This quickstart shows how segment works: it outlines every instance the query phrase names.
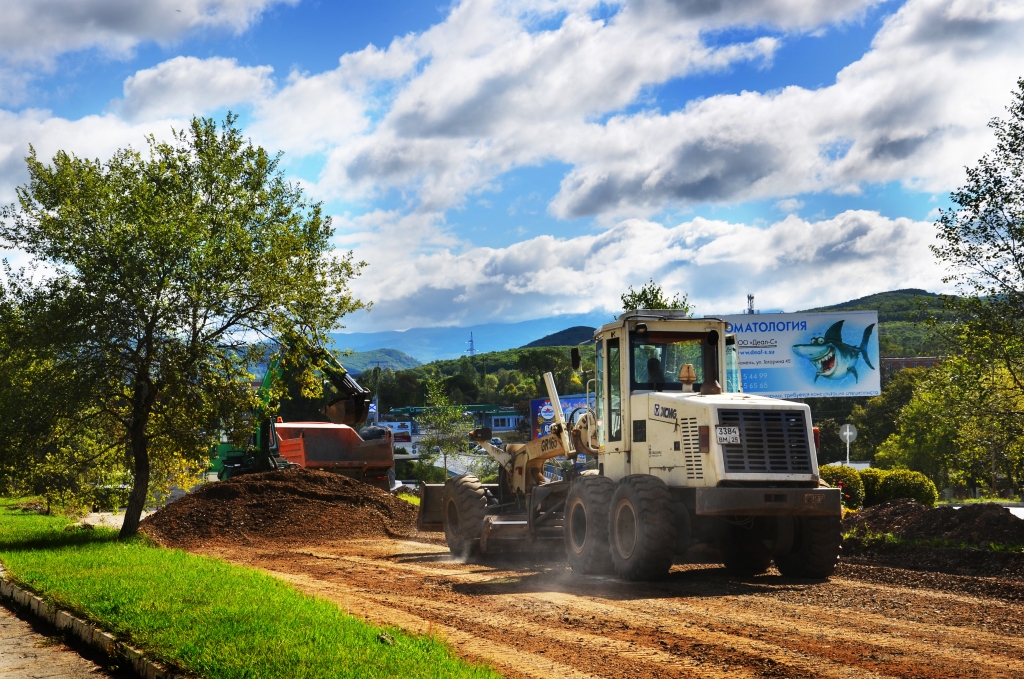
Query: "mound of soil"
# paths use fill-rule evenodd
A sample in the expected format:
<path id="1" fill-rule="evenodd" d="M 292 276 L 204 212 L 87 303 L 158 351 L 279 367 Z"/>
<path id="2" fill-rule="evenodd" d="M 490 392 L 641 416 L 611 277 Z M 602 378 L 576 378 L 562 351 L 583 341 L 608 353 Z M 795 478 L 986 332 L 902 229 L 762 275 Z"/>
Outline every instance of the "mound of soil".
<path id="1" fill-rule="evenodd" d="M 847 516 L 843 522 L 844 533 L 858 528 L 858 536 L 844 540 L 843 547 L 844 558 L 857 563 L 880 564 L 914 570 L 925 570 L 951 574 L 1007 578 L 1024 580 L 1024 554 L 1018 552 L 992 551 L 991 545 L 1024 545 L 1024 520 L 1017 518 L 1006 508 L 996 504 L 973 504 L 957 509 L 947 506 L 928 508 L 912 500 L 902 499 L 867 508 Z M 945 541 L 954 546 L 944 547 L 870 542 L 862 538 L 867 533 L 891 533 L 906 540 Z"/>
<path id="2" fill-rule="evenodd" d="M 210 483 L 167 505 L 142 521 L 140 529 L 157 542 L 168 546 L 188 548 L 202 544 L 229 543 L 253 545 L 262 543 L 311 542 L 355 537 L 408 536 L 415 533 L 417 508 L 375 487 L 337 474 L 303 469 L 290 469 L 245 475 L 222 482 Z"/>
<path id="3" fill-rule="evenodd" d="M 928 508 L 912 500 L 902 499 L 867 508 L 848 517 L 843 521 L 844 532 L 854 528 L 879 533 L 892 533 L 908 540 L 942 540 L 987 549 L 993 543 L 1001 545 L 1024 545 L 1024 521 L 1012 514 L 1008 508 L 993 503 L 970 504 L 958 509 L 947 506 Z"/>

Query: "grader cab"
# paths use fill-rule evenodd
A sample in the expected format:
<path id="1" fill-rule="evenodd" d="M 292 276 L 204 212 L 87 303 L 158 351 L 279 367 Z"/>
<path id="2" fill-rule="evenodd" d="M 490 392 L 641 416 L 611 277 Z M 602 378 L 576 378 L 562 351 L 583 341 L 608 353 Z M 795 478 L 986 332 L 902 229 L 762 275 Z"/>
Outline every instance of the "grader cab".
<path id="1" fill-rule="evenodd" d="M 809 406 L 742 393 L 738 360 L 723 320 L 689 318 L 679 311 L 643 310 L 628 312 L 596 331 L 596 387 L 591 407 L 571 422 L 565 421 L 550 373 L 544 377 L 556 416 L 550 434 L 525 444 L 496 447 L 485 442 L 489 432 L 476 432 L 483 448 L 500 464 L 497 484 L 482 485 L 473 475 L 460 475 L 441 485 L 425 487 L 421 505 L 421 526 L 441 525 L 452 553 L 461 556 L 514 549 L 564 550 L 572 569 L 582 573 L 615 573 L 628 580 L 654 579 L 667 573 L 673 563 L 723 563 L 732 572 L 752 575 L 766 571 L 773 561 L 783 575 L 820 578 L 833 573 L 840 549 L 841 492 L 820 483 Z M 563 456 L 574 463 L 581 454 L 594 461 L 587 465 L 573 464 L 555 481 L 540 473 L 546 461 Z"/>

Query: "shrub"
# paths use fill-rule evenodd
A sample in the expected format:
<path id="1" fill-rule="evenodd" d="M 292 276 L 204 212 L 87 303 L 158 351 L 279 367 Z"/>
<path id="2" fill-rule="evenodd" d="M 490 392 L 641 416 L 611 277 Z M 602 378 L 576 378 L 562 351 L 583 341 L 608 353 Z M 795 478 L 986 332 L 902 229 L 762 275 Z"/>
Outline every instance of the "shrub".
<path id="1" fill-rule="evenodd" d="M 864 486 L 859 475 L 855 469 L 840 465 L 826 465 L 819 468 L 820 478 L 832 486 L 842 488 L 843 504 L 846 508 L 856 509 L 863 506 L 864 496 Z"/>
<path id="2" fill-rule="evenodd" d="M 883 501 L 879 493 L 879 483 L 890 473 L 886 470 L 874 468 L 867 468 L 859 472 L 864 488 L 864 506 L 867 507 L 881 503 Z"/>
<path id="3" fill-rule="evenodd" d="M 889 471 L 880 482 L 877 490 L 880 502 L 889 501 L 902 498 L 913 499 L 926 506 L 934 506 L 938 498 L 937 490 L 933 482 L 926 476 L 919 472 L 902 469 Z"/>

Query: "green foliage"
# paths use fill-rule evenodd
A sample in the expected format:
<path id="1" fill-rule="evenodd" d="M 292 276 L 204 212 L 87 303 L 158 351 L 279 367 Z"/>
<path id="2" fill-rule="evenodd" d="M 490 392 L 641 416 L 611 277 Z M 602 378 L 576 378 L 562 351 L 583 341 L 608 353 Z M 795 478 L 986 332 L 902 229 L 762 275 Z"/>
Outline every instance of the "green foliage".
<path id="1" fill-rule="evenodd" d="M 195 119 L 166 143 L 150 138 L 148 158 L 132 149 L 119 150 L 107 162 L 84 160 L 61 150 L 47 166 L 32 151 L 27 160 L 29 183 L 18 189 L 18 204 L 0 211 L 0 248 L 24 250 L 40 276 L 7 270 L 0 295 L 0 344 L 21 349 L 14 358 L 0 357 L 24 401 L 1 397 L 14 422 L 0 419 L 0 435 L 26 441 L 26 447 L 4 447 L 0 455 L 26 458 L 3 463 L 5 469 L 27 472 L 55 454 L 63 475 L 116 461 L 132 478 L 123 536 L 133 535 L 147 497 L 196 476 L 223 430 L 238 443 L 253 430 L 252 412 L 265 417 L 268 405 L 257 400 L 250 386 L 254 364 L 265 359 L 265 344 L 251 342 L 254 335 L 284 339 L 282 368 L 292 371 L 306 396 L 315 396 L 320 386 L 310 348 L 321 345 L 346 313 L 366 306 L 351 295 L 346 285 L 362 268 L 350 255 L 333 254 L 331 221 L 277 170 L 279 159 L 244 141 L 231 114 L 220 128 L 210 119 Z M 57 396 L 54 411 L 33 425 L 31 417 L 55 397 L 53 384 L 68 384 L 68 396 Z M 284 393 L 280 383 L 271 392 L 276 399 Z M 127 450 L 127 459 L 106 452 Z"/>
<path id="2" fill-rule="evenodd" d="M 864 496 L 864 486 L 858 473 L 854 468 L 841 465 L 826 465 L 819 468 L 820 478 L 832 486 L 842 488 L 844 506 L 850 509 L 857 509 L 863 506 Z"/>
<path id="3" fill-rule="evenodd" d="M 419 443 L 421 464 L 428 464 L 434 461 L 439 454 L 444 456 L 464 451 L 468 446 L 467 434 L 472 430 L 473 418 L 466 415 L 458 405 L 452 403 L 445 391 L 444 381 L 436 377 L 427 380 L 426 385 L 427 396 L 426 409 L 419 417 L 420 430 L 423 435 Z"/>
<path id="4" fill-rule="evenodd" d="M 96 623 L 159 661 L 171 663 L 191 675 L 214 679 L 234 677 L 316 679 L 343 677 L 498 677 L 490 668 L 461 661 L 453 650 L 432 636 L 417 636 L 389 626 L 386 630 L 396 643 L 381 644 L 378 637 L 384 630 L 347 614 L 334 603 L 297 592 L 292 586 L 266 573 L 179 551 L 158 548 L 140 539 L 118 542 L 114 532 L 100 528 L 91 531 L 71 530 L 67 519 L 10 511 L 8 500 L 0 510 L 0 557 L 10 578 L 64 609 Z"/>
<path id="5" fill-rule="evenodd" d="M 624 311 L 643 309 L 658 309 L 681 310 L 688 314 L 692 314 L 692 309 L 688 302 L 688 296 L 684 294 L 681 298 L 678 292 L 671 299 L 666 296 L 661 286 L 657 284 L 652 279 L 646 284 L 642 285 L 641 289 L 637 292 L 631 285 L 626 293 L 620 295 Z"/>
<path id="6" fill-rule="evenodd" d="M 815 423 L 819 430 L 821 444 L 817 452 L 818 465 L 824 465 L 834 462 L 845 461 L 846 455 L 846 445 L 841 439 L 839 435 L 840 426 L 834 419 L 828 418 Z"/>
<path id="7" fill-rule="evenodd" d="M 849 420 L 857 427 L 858 436 L 851 444 L 851 459 L 860 460 L 873 460 L 878 447 L 896 431 L 898 418 L 902 410 L 912 399 L 916 387 L 927 374 L 927 370 L 923 368 L 905 368 L 897 373 L 884 387 L 881 395 L 868 399 L 865 405 L 854 405 Z"/>
<path id="8" fill-rule="evenodd" d="M 864 488 L 864 507 L 873 506 L 882 502 L 880 492 L 879 486 L 882 480 L 888 475 L 888 471 L 875 468 L 869 468 L 858 471 Z"/>
<path id="9" fill-rule="evenodd" d="M 881 502 L 891 501 L 902 498 L 912 499 L 930 507 L 936 504 L 938 497 L 937 490 L 934 483 L 922 473 L 904 469 L 897 469 L 889 472 L 883 477 L 878 485 L 878 493 Z"/>

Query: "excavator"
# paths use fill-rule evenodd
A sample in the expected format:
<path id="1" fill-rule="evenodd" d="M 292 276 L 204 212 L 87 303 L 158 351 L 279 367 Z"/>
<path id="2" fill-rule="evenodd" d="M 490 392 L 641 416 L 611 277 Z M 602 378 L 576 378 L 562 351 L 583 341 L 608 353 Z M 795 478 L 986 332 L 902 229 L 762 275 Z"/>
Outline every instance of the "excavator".
<path id="1" fill-rule="evenodd" d="M 316 350 L 323 364 L 321 372 L 333 387 L 334 392 L 321 411 L 328 421 L 284 422 L 281 417 L 263 419 L 256 428 L 245 447 L 239 448 L 226 441 L 219 444 L 210 469 L 221 480 L 247 473 L 299 467 L 340 473 L 389 491 L 392 484 L 394 463 L 392 434 L 385 428 L 369 427 L 359 432 L 355 428 L 367 421 L 371 393 L 357 382 L 332 353 L 321 348 Z M 269 406 L 271 385 L 283 375 L 279 357 L 275 357 L 270 363 L 257 392 L 258 398 Z"/>

